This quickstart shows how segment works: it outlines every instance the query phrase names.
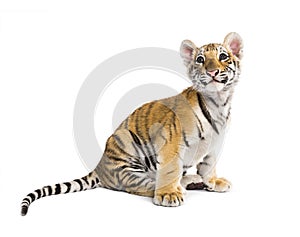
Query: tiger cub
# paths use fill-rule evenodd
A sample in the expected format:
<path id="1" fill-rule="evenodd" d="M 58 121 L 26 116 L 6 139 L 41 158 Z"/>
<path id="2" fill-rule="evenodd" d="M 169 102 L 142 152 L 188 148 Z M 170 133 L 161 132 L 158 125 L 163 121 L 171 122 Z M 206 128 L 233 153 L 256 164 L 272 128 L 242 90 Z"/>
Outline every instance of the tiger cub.
<path id="1" fill-rule="evenodd" d="M 184 202 L 184 189 L 202 189 L 219 192 L 226 192 L 232 187 L 228 180 L 216 176 L 216 162 L 230 116 L 231 102 L 234 88 L 237 83 L 240 72 L 240 62 L 242 55 L 243 43 L 241 37 L 236 33 L 229 33 L 225 38 L 223 44 L 210 43 L 199 48 L 189 40 L 183 40 L 180 50 L 180 54 L 187 69 L 188 76 L 193 84 L 178 95 L 144 104 L 125 119 L 112 135 L 108 138 L 103 156 L 96 168 L 86 176 L 72 181 L 43 187 L 27 195 L 23 200 L 21 206 L 21 214 L 26 215 L 29 205 L 34 201 L 42 197 L 59 194 L 81 191 L 98 187 L 102 187 L 114 190 L 123 191 L 133 194 L 152 197 L 154 204 L 164 206 L 179 206 Z M 186 170 L 196 165 L 197 175 L 186 175 Z"/>

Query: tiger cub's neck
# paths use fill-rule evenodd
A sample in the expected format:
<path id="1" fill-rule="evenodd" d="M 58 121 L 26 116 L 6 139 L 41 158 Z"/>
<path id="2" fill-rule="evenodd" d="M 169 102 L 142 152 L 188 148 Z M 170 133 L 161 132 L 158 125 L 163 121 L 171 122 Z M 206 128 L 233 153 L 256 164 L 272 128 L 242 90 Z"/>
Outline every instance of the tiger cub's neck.
<path id="1" fill-rule="evenodd" d="M 221 91 L 217 92 L 201 92 L 197 91 L 198 95 L 202 96 L 201 97 L 204 101 L 205 105 L 211 116 L 214 121 L 219 129 L 226 126 L 227 122 L 230 117 L 231 104 L 233 92 L 233 88 L 232 90 Z"/>

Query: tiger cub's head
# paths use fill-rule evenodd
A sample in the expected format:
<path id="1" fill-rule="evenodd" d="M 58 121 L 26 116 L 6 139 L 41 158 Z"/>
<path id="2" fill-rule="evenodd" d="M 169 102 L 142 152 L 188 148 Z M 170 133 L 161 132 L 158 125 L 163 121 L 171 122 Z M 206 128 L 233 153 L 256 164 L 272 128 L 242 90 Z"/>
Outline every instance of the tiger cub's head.
<path id="1" fill-rule="evenodd" d="M 214 43 L 205 45 L 199 48 L 195 46 L 195 44 L 189 40 L 184 40 L 181 45 L 180 53 L 188 70 L 188 76 L 192 81 L 196 90 L 203 91 L 212 92 L 226 90 L 232 87 L 237 82 L 240 71 L 240 61 L 242 57 L 243 44 L 242 39 L 238 34 L 233 32 L 228 34 L 225 38 L 223 44 L 218 44 Z"/>

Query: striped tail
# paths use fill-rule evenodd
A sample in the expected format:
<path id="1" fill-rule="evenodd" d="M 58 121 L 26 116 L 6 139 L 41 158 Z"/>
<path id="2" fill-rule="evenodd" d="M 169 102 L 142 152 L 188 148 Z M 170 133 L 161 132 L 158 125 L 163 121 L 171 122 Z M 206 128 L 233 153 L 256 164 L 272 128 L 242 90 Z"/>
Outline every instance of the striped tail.
<path id="1" fill-rule="evenodd" d="M 21 215 L 24 216 L 27 214 L 29 206 L 32 202 L 43 197 L 60 194 L 64 194 L 69 193 L 83 191 L 91 189 L 98 187 L 102 187 L 99 179 L 98 176 L 95 171 L 93 171 L 86 176 L 85 176 L 79 179 L 76 179 L 70 182 L 65 182 L 60 184 L 56 184 L 51 186 L 46 186 L 40 189 L 38 189 L 33 192 L 28 194 L 23 200 L 21 204 Z"/>

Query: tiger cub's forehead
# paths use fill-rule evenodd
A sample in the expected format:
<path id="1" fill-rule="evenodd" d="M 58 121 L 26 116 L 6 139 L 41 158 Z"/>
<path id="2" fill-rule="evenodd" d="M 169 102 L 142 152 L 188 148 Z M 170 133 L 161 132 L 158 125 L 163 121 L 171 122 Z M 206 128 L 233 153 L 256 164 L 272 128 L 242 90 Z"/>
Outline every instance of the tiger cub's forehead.
<path id="1" fill-rule="evenodd" d="M 214 51 L 218 53 L 227 52 L 226 48 L 223 45 L 215 43 L 211 43 L 211 44 L 204 45 L 199 48 L 199 53 L 204 55 L 205 53 L 210 52 L 214 52 Z"/>

